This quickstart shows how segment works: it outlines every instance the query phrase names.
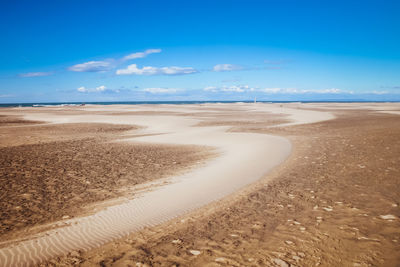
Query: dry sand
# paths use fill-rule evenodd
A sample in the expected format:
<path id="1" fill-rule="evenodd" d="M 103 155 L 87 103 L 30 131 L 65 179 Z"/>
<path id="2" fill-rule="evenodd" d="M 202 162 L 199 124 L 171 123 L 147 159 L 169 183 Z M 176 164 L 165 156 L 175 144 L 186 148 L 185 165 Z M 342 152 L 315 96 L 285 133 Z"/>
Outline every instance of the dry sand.
<path id="1" fill-rule="evenodd" d="M 398 263 L 399 217 L 398 205 L 399 193 L 398 169 L 400 125 L 398 116 L 346 109 L 335 113 L 336 120 L 331 113 L 314 111 L 322 107 L 293 104 L 282 107 L 275 105 L 212 105 L 212 114 L 208 119 L 213 124 L 219 121 L 238 121 L 226 115 L 234 111 L 247 112 L 251 121 L 242 127 L 237 123 L 230 133 L 226 133 L 227 127 L 191 127 L 195 124 L 207 124 L 205 117 L 210 111 L 207 106 L 187 107 L 157 106 L 159 112 L 176 112 L 181 114 L 168 116 L 169 121 L 160 126 L 165 116 L 157 119 L 157 129 L 151 129 L 151 122 L 146 121 L 146 116 L 135 116 L 136 124 L 150 127 L 143 130 L 142 134 L 153 134 L 157 131 L 165 134 L 140 137 L 132 139 L 143 142 L 159 142 L 187 144 L 207 144 L 219 147 L 221 155 L 213 163 L 192 171 L 191 176 L 202 172 L 211 175 L 229 166 L 235 170 L 228 175 L 234 178 L 246 177 L 248 181 L 238 185 L 222 196 L 258 179 L 261 173 L 254 171 L 263 163 L 264 171 L 270 169 L 271 152 L 264 148 L 256 149 L 262 142 L 281 142 L 279 138 L 263 139 L 265 133 L 284 136 L 290 139 L 294 145 L 294 152 L 284 164 L 259 182 L 222 201 L 208 205 L 200 210 L 156 227 L 147 228 L 124 239 L 85 253 L 72 252 L 68 257 L 53 260 L 47 264 L 66 265 L 76 264 L 109 266 L 172 265 L 198 266 L 241 265 L 257 266 L 274 265 L 282 266 L 297 265 L 353 266 L 374 265 L 394 266 Z M 279 121 L 286 124 L 269 129 L 265 126 L 266 120 L 258 113 L 267 112 L 268 121 Z M 49 121 L 62 121 L 52 115 L 31 114 L 29 119 L 43 119 Z M 104 114 L 93 122 L 109 122 L 109 115 Z M 86 118 L 79 116 L 66 120 L 70 122 L 84 122 Z M 126 107 L 118 107 L 118 112 L 127 112 Z M 244 154 L 237 156 L 233 153 L 244 150 Z M 213 195 L 221 192 L 213 187 L 206 190 L 216 190 Z M 141 113 L 152 107 L 141 107 Z M 236 143 L 245 137 L 246 143 Z M 184 178 L 172 184 L 182 184 Z M 231 183 L 223 180 L 220 185 Z M 333 119 L 325 122 L 317 122 L 325 119 Z M 271 113 L 281 114 L 274 118 Z M 329 111 L 336 110 L 333 104 Z M 283 141 L 277 146 L 284 147 Z M 253 112 L 261 116 L 251 116 Z M 250 157 L 250 162 L 242 160 Z M 257 132 L 243 134 L 238 132 Z M 199 199 L 210 199 L 206 196 Z"/>

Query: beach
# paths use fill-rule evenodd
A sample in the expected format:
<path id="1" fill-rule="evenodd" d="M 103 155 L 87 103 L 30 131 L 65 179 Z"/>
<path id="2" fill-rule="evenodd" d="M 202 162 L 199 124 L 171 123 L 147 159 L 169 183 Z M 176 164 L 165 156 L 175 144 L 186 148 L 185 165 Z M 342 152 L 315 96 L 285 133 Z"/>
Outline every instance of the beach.
<path id="1" fill-rule="evenodd" d="M 292 266 L 396 266 L 400 261 L 400 226 L 399 215 L 400 183 L 398 179 L 400 170 L 400 106 L 396 103 L 317 103 L 313 104 L 291 103 L 278 104 L 252 103 L 232 103 L 228 104 L 166 105 L 123 105 L 71 107 L 5 108 L 0 110 L 0 137 L 2 184 L 2 202 L 0 257 L 2 266 L 43 264 L 53 266 L 81 265 L 86 266 Z"/>

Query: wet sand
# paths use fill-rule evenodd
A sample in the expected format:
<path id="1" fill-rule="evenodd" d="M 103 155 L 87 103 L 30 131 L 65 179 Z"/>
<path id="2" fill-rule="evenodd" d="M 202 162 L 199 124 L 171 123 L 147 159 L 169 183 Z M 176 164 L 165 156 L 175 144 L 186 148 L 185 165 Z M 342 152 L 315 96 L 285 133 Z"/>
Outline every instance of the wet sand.
<path id="1" fill-rule="evenodd" d="M 310 119 L 306 111 L 297 116 L 297 121 L 292 121 L 297 107 L 292 104 L 285 113 L 278 105 L 269 110 L 268 120 L 255 116 L 249 116 L 250 123 L 235 123 L 233 128 L 226 127 L 223 131 L 279 135 L 290 139 L 295 150 L 286 162 L 260 181 L 219 202 L 208 205 L 183 217 L 165 223 L 159 226 L 147 228 L 128 237 L 88 252 L 73 252 L 67 257 L 54 259 L 47 264 L 63 265 L 80 264 L 88 266 L 95 265 L 117 266 L 142 265 L 174 265 L 194 266 L 247 265 L 262 266 L 275 264 L 280 266 L 321 264 L 327 266 L 337 265 L 352 266 L 369 264 L 395 266 L 398 261 L 398 245 L 394 240 L 399 240 L 398 207 L 399 192 L 398 169 L 399 116 L 344 109 L 337 111 L 334 106 L 328 109 L 336 118 L 330 116 L 328 121 L 318 122 L 318 116 Z M 269 109 L 261 105 L 253 106 L 213 106 L 218 112 L 205 119 L 204 115 L 211 111 L 200 107 L 198 113 L 190 114 L 190 108 L 180 107 L 179 116 L 195 118 L 198 125 L 226 125 L 236 120 L 234 114 L 230 119 L 228 114 L 235 110 L 241 112 L 265 112 Z M 138 137 L 145 142 L 181 140 L 182 144 L 196 139 L 188 131 L 184 141 L 179 134 L 153 136 Z M 268 128 L 266 121 L 280 121 L 281 127 Z M 311 110 L 322 108 L 310 105 L 299 108 Z M 174 107 L 162 107 L 163 112 L 171 111 Z M 138 125 L 142 125 L 145 119 L 137 118 Z M 173 131 L 167 126 L 162 132 Z M 188 120 L 182 125 L 191 125 Z M 203 139 L 208 133 L 203 130 Z M 310 122 L 314 124 L 295 125 Z"/>

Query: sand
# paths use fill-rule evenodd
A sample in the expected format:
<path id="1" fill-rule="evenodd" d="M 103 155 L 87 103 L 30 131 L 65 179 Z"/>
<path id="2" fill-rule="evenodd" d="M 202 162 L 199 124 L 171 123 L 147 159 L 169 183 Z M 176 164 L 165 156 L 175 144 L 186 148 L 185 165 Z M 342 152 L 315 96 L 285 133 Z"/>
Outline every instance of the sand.
<path id="1" fill-rule="evenodd" d="M 65 258 L 55 260 L 50 263 L 64 264 L 75 262 L 83 266 L 98 264 L 107 266 L 229 266 L 398 266 L 400 259 L 400 231 L 399 212 L 400 186 L 399 179 L 400 117 L 354 106 L 350 109 L 339 109 L 335 113 L 336 119 L 318 123 L 265 130 L 261 123 L 259 129 L 252 127 L 251 131 L 285 136 L 291 140 L 294 150 L 286 162 L 257 183 L 222 201 L 205 207 L 198 211 L 156 227 L 150 228 L 87 253 L 77 253 Z M 244 127 L 244 132 L 251 129 Z"/>
<path id="2" fill-rule="evenodd" d="M 121 138 L 133 136 L 137 127 L 132 126 L 88 123 L 50 124 L 27 121 L 12 115 L 2 116 L 0 127 L 0 183 L 2 190 L 0 201 L 2 205 L 0 220 L 0 235 L 3 247 L 14 239 L 26 236 L 53 226 L 52 222 L 56 222 L 66 217 L 71 218 L 82 215 L 104 206 L 113 205 L 127 198 L 131 198 L 156 185 L 168 183 L 164 178 L 183 172 L 209 158 L 216 155 L 208 148 L 202 147 L 144 144 L 121 142 Z"/>
<path id="3" fill-rule="evenodd" d="M 0 178 L 0 184 L 3 191 L 0 199 L 2 203 L 0 237 L 7 239 L 28 227 L 60 220 L 65 216 L 72 217 L 78 214 L 76 207 L 123 196 L 128 197 L 133 194 L 133 186 L 176 174 L 176 165 L 182 168 L 193 165 L 202 160 L 210 154 L 198 148 L 136 144 L 132 146 L 122 143 L 112 143 L 90 138 L 83 139 L 4 147 L 0 149 Z"/>
<path id="4" fill-rule="evenodd" d="M 268 135 L 231 133 L 226 132 L 227 127 L 193 127 L 198 121 L 187 116 L 155 115 L 150 116 L 132 115 L 72 115 L 48 113 L 32 113 L 24 116 L 25 119 L 55 123 L 113 123 L 143 126 L 140 132 L 143 136 L 123 140 L 136 142 L 189 145 L 207 145 L 217 148 L 220 155 L 216 160 L 204 167 L 185 175 L 174 177 L 173 182 L 167 185 L 145 193 L 141 196 L 119 205 L 113 206 L 89 216 L 70 220 L 60 229 L 50 230 L 36 237 L 12 247 L 7 247 L 0 251 L 4 258 L 5 265 L 14 263 L 12 257 L 19 264 L 29 263 L 33 264 L 73 250 L 80 249 L 87 250 L 147 226 L 158 224 L 223 197 L 256 180 L 287 157 L 290 152 L 290 143 L 282 138 Z M 121 107 L 116 106 L 112 111 L 121 111 Z M 175 112 L 183 107 L 172 107 Z M 29 251 L 30 257 L 24 257 Z M 172 109 L 168 106 L 166 112 Z M 42 254 L 41 250 L 47 251 Z"/>
<path id="5" fill-rule="evenodd" d="M 348 143 L 355 134 L 347 125 L 354 125 L 351 119 L 364 122 L 361 133 L 367 133 L 370 118 L 363 113 L 358 117 L 352 118 L 343 117 L 346 112 L 334 114 L 321 110 L 317 112 L 315 106 L 288 105 L 283 107 L 272 104 L 268 113 L 268 106 L 239 104 L 189 107 L 158 106 L 159 112 L 176 112 L 180 115 L 154 116 L 150 119 L 141 115 L 125 117 L 112 123 L 134 122 L 145 127 L 141 132 L 146 135 L 161 131 L 163 135 L 150 135 L 131 139 L 142 142 L 154 143 L 210 145 L 218 148 L 220 156 L 208 164 L 185 175 L 163 188 L 163 190 L 184 193 L 190 188 L 214 184 L 214 187 L 204 187 L 213 194 L 201 194 L 180 213 L 173 209 L 167 211 L 168 215 L 163 214 L 149 225 L 157 224 L 206 204 L 216 195 L 216 200 L 258 180 L 287 156 L 278 157 L 288 142 L 284 139 L 266 134 L 284 135 L 292 141 L 295 149 L 288 161 L 262 181 L 227 199 L 207 205 L 200 213 L 191 213 L 182 223 L 180 218 L 132 235 L 127 239 L 81 255 L 75 253 L 66 258 L 56 260 L 57 264 L 69 264 L 73 262 L 87 264 L 123 265 L 140 263 L 152 265 L 162 265 L 181 264 L 186 265 L 223 264 L 234 265 L 247 264 L 264 265 L 268 263 L 283 264 L 294 264 L 314 262 L 302 254 L 309 256 L 310 251 L 292 253 L 291 246 L 304 243 L 306 247 L 315 248 L 319 243 L 290 240 L 289 236 L 295 237 L 300 232 L 299 240 L 320 238 L 308 223 L 311 217 L 306 211 L 310 208 L 310 212 L 328 212 L 333 215 L 338 210 L 336 205 L 348 205 L 341 197 L 335 203 L 329 200 L 331 190 L 337 196 L 337 182 L 318 190 L 303 187 L 313 185 L 313 178 L 317 171 L 329 172 L 331 162 L 333 170 L 340 169 L 339 159 L 326 161 L 321 155 L 314 156 L 321 151 L 334 151 L 335 146 L 327 148 L 328 144 L 345 136 Z M 255 120 L 241 129 L 236 124 L 234 132 L 227 127 L 204 126 L 198 127 L 192 126 L 202 122 L 201 115 L 210 111 L 222 114 L 226 122 L 227 115 L 232 109 L 248 113 L 251 121 L 251 112 L 263 112 L 271 118 L 273 113 L 282 114 L 278 119 L 295 120 L 267 130 L 262 120 Z M 89 120 L 84 114 L 61 119 L 53 114 L 30 114 L 28 119 L 75 123 Z M 111 122 L 111 117 L 103 114 L 89 119 L 97 123 Z M 297 230 L 286 237 L 275 233 L 279 226 L 283 227 L 283 233 L 289 232 L 291 223 Z M 325 196 L 325 203 L 318 205 L 304 205 L 320 200 L 321 196 Z M 391 128 L 398 118 L 394 115 L 382 115 L 391 116 L 391 124 L 381 124 Z M 351 163 L 360 170 L 365 170 L 365 161 L 354 165 L 354 158 Z M 152 200 L 152 194 L 161 195 L 162 191 L 155 190 L 147 194 L 150 198 L 144 202 Z M 321 223 L 327 221 L 326 215 L 313 218 Z M 312 259 L 318 259 L 319 251 L 314 249 Z M 396 224 L 396 219 L 384 219 L 380 220 Z M 129 223 L 127 232 L 137 223 L 133 221 Z M 118 112 L 127 112 L 125 107 L 118 107 Z M 303 197 L 310 193 L 314 197 L 309 200 Z M 393 210 L 388 210 L 383 216 L 392 215 Z M 140 216 L 149 215 L 147 208 Z M 385 242 L 384 251 L 389 251 L 389 246 Z M 360 240 L 369 240 L 367 236 L 360 236 Z M 178 201 L 173 204 L 174 208 L 182 204 Z M 140 111 L 144 112 L 151 107 L 145 106 Z M 215 175 L 213 179 L 200 181 L 206 177 L 212 177 Z M 183 199 L 190 199 L 193 195 L 189 194 Z M 398 190 L 394 190 L 394 196 L 398 195 Z M 228 181 L 220 178 L 229 176 Z M 376 122 L 384 122 L 380 117 Z M 340 155 L 346 155 L 346 151 L 342 151 Z M 384 135 L 382 131 L 375 136 Z M 390 186 L 397 185 L 394 180 Z M 328 236 L 332 229 L 325 232 Z M 320 122 L 326 119 L 332 119 L 326 122 Z M 330 121 L 339 123 L 330 125 Z M 178 192 L 178 185 L 183 187 Z M 333 175 L 332 179 L 341 177 Z M 346 216 L 339 214 L 346 220 Z M 325 162 L 319 162 L 323 158 Z"/>

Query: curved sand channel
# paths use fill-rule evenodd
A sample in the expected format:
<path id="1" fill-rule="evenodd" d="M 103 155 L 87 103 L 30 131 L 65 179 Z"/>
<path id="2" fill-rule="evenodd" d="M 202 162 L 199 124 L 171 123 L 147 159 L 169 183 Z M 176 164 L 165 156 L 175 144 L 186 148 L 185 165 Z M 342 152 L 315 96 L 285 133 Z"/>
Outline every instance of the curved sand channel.
<path id="1" fill-rule="evenodd" d="M 143 133 L 150 133 L 159 135 L 144 136 L 132 139 L 132 141 L 171 144 L 179 144 L 204 145 L 216 147 L 220 153 L 219 157 L 204 166 L 184 175 L 171 178 L 173 182 L 167 185 L 155 189 L 125 203 L 107 208 L 90 216 L 68 220 L 67 226 L 47 231 L 0 250 L 0 266 L 24 266 L 33 265 L 45 260 L 68 253 L 73 250 L 86 250 L 97 247 L 116 238 L 120 238 L 144 227 L 159 224 L 216 200 L 220 199 L 257 180 L 288 157 L 291 150 L 291 145 L 289 141 L 281 137 L 259 134 L 226 132 L 227 127 L 192 127 L 199 121 L 193 118 L 184 116 L 157 116 L 144 116 L 120 115 L 116 116 L 98 115 L 75 115 L 61 116 L 48 113 L 26 115 L 26 119 L 41 120 L 58 123 L 95 122 L 125 124 L 132 124 L 145 126 Z M 330 113 L 312 111 L 315 113 L 314 121 L 308 116 L 306 121 L 299 120 L 294 124 L 312 122 L 331 118 Z M 171 108 L 178 112 L 188 107 L 179 106 Z M 148 107 L 130 107 L 135 110 L 147 110 Z M 285 109 L 287 114 L 294 114 L 297 110 Z M 107 107 L 108 111 L 113 108 Z"/>

